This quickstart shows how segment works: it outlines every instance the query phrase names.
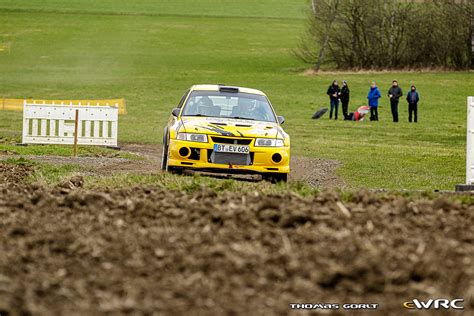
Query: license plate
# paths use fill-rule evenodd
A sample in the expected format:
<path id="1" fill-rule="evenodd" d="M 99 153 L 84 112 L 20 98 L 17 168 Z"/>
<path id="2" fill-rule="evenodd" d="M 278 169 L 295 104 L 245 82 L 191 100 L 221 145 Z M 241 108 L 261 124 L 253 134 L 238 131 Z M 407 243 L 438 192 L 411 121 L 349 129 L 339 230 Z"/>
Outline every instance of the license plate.
<path id="1" fill-rule="evenodd" d="M 242 154 L 248 154 L 250 153 L 250 149 L 249 146 L 235 145 L 229 145 L 219 144 L 215 144 L 214 147 L 214 151 L 217 152 L 233 153 Z"/>

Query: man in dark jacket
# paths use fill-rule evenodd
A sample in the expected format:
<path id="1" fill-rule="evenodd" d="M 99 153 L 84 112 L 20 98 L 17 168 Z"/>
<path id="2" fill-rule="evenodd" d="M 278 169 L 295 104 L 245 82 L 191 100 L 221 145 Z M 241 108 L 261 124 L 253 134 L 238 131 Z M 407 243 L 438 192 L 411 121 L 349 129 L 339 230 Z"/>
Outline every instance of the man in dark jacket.
<path id="1" fill-rule="evenodd" d="M 337 80 L 334 80 L 331 86 L 328 87 L 327 94 L 329 95 L 330 99 L 330 119 L 332 119 L 333 113 L 335 110 L 335 120 L 337 120 L 338 116 L 338 110 L 340 94 L 341 94 L 339 86 Z"/>
<path id="2" fill-rule="evenodd" d="M 414 114 L 414 122 L 417 123 L 417 110 L 419 99 L 419 95 L 417 91 L 416 92 L 416 87 L 417 86 L 413 85 L 411 87 L 411 91 L 407 94 L 407 98 L 406 99 L 408 103 L 409 109 L 409 121 L 411 124 L 412 120 L 412 114 Z"/>
<path id="3" fill-rule="evenodd" d="M 388 97 L 390 98 L 392 117 L 393 115 L 393 122 L 397 122 L 399 121 L 398 114 L 398 110 L 399 98 L 404 95 L 403 94 L 402 89 L 398 86 L 398 82 L 397 80 L 393 80 L 392 85 L 388 92 Z"/>
<path id="4" fill-rule="evenodd" d="M 350 96 L 350 91 L 346 80 L 344 80 L 343 83 L 341 90 L 340 98 L 342 105 L 342 109 L 344 117 L 344 120 L 348 120 L 348 107 Z"/>

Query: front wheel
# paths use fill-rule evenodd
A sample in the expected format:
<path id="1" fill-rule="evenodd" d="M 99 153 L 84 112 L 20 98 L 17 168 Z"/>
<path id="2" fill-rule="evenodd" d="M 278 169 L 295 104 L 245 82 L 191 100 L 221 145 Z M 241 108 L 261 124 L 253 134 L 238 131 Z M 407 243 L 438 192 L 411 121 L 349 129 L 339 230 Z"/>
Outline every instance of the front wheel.
<path id="1" fill-rule="evenodd" d="M 277 183 L 282 182 L 286 183 L 288 178 L 288 174 L 286 173 L 270 173 L 266 174 L 262 174 L 263 180 L 268 181 L 272 183 Z"/>
<path id="2" fill-rule="evenodd" d="M 168 166 L 168 167 L 167 171 L 172 174 L 181 175 L 183 174 L 184 170 L 183 168 L 177 167 Z"/>
<path id="3" fill-rule="evenodd" d="M 165 131 L 163 138 L 163 146 L 162 159 L 161 168 L 163 172 L 167 171 L 168 169 L 168 157 L 169 147 L 168 136 L 166 132 Z"/>

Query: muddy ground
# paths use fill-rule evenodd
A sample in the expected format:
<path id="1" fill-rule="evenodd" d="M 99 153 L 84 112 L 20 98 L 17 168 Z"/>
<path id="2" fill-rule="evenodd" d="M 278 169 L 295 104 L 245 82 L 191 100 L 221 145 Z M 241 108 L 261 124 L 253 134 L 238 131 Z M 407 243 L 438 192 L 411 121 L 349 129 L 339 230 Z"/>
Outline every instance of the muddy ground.
<path id="1" fill-rule="evenodd" d="M 21 181 L 32 171 L 28 167 L 0 164 L 0 314 L 21 315 L 111 315 L 122 314 L 143 315 L 162 314 L 245 315 L 304 314 L 289 311 L 289 303 L 380 303 L 377 311 L 355 313 L 359 315 L 405 315 L 402 303 L 415 298 L 464 298 L 465 312 L 453 312 L 453 316 L 465 314 L 474 308 L 474 205 L 459 204 L 440 194 L 433 200 L 422 198 L 412 201 L 396 195 L 359 192 L 344 201 L 333 191 L 326 191 L 310 198 L 301 198 L 292 194 L 271 196 L 256 194 L 216 193 L 204 190 L 193 194 L 142 187 L 114 190 L 90 191 L 82 188 L 83 180 L 79 177 L 53 188 L 25 184 Z"/>

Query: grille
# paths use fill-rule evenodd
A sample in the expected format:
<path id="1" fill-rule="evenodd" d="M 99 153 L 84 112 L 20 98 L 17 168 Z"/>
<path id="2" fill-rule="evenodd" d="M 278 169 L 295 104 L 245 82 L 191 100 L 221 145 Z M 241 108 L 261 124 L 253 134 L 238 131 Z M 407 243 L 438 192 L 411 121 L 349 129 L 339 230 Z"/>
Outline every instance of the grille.
<path id="1" fill-rule="evenodd" d="M 221 137 L 211 136 L 211 138 L 214 143 L 229 144 L 248 145 L 250 144 L 252 140 L 251 139 L 233 138 L 227 138 Z"/>
<path id="2" fill-rule="evenodd" d="M 212 163 L 221 164 L 244 165 L 250 165 L 251 163 L 251 156 L 248 154 L 225 153 L 216 152 L 212 151 L 211 155 L 210 156 L 210 160 Z"/>

